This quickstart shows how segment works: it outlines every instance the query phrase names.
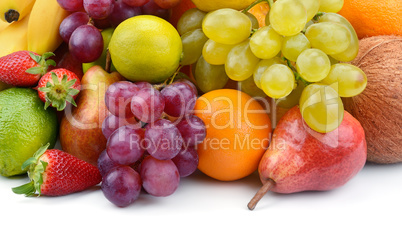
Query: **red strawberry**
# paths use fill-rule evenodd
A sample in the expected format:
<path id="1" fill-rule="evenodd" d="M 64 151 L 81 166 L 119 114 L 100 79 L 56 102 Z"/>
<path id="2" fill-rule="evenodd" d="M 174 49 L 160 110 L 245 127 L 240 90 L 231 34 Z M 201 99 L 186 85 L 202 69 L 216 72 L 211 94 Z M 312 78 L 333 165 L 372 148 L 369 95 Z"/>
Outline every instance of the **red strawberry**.
<path id="1" fill-rule="evenodd" d="M 47 150 L 49 143 L 42 147 L 30 158 L 22 165 L 23 170 L 29 167 L 28 171 L 28 175 L 31 180 L 31 182 L 12 189 L 14 193 L 21 194 L 28 196 L 34 195 L 37 192 L 40 197 L 40 195 L 53 196 L 60 196 L 84 190 L 97 184 L 100 183 L 102 178 L 98 168 L 63 151 L 55 149 L 51 149 Z"/>
<path id="2" fill-rule="evenodd" d="M 40 77 L 46 73 L 49 65 L 57 66 L 53 60 L 47 59 L 55 54 L 48 52 L 41 56 L 36 53 L 27 51 L 18 51 L 5 56 L 0 58 L 0 81 L 8 84 L 20 87 L 30 87 L 36 85 Z"/>
<path id="3" fill-rule="evenodd" d="M 69 102 L 75 106 L 77 105 L 74 100 L 79 92 L 81 88 L 81 84 L 79 79 L 76 74 L 68 70 L 63 68 L 58 68 L 60 69 L 55 69 L 50 72 L 46 73 L 39 81 L 38 86 L 38 93 L 39 97 L 45 104 L 45 109 L 50 105 L 54 107 L 59 111 L 63 110 L 66 106 L 66 102 Z"/>

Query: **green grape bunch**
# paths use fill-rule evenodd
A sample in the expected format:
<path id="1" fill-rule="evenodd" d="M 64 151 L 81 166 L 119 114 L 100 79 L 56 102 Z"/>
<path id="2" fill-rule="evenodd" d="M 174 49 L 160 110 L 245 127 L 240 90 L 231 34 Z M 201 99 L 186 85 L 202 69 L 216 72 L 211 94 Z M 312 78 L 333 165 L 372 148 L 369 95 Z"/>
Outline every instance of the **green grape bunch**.
<path id="1" fill-rule="evenodd" d="M 336 129 L 342 121 L 344 108 L 341 97 L 352 97 L 361 93 L 367 85 L 367 77 L 361 69 L 348 63 L 357 56 L 359 48 L 359 42 L 356 32 L 347 19 L 336 13 L 343 7 L 343 0 L 258 0 L 242 11 L 225 8 L 206 13 L 195 8 L 186 12 L 178 22 L 178 30 L 182 37 L 183 45 L 183 52 L 182 65 L 192 65 L 194 77 L 199 88 L 204 92 L 223 88 L 229 79 L 239 82 L 240 90 L 257 97 L 269 97 L 275 100 L 277 107 L 289 108 L 299 105 L 303 118 L 307 125 L 317 132 L 326 133 Z M 258 20 L 247 11 L 255 5 L 264 1 L 269 3 L 269 11 L 265 18 L 266 26 L 258 27 Z"/>

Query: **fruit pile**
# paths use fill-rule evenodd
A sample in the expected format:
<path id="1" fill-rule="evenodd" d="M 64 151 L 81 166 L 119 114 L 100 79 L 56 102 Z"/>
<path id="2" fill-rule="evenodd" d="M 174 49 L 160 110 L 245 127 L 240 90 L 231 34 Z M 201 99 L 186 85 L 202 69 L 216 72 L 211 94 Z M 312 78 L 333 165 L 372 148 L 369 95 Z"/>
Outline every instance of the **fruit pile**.
<path id="1" fill-rule="evenodd" d="M 342 186 L 362 169 L 367 159 L 376 162 L 393 163 L 402 161 L 397 145 L 401 133 L 388 124 L 375 122 L 372 111 L 392 121 L 390 110 L 380 110 L 388 105 L 394 105 L 400 90 L 398 71 L 402 65 L 395 52 L 402 49 L 401 37 L 381 38 L 366 46 L 361 38 L 365 28 L 355 31 L 357 16 L 348 14 L 356 0 L 348 0 L 344 8 L 344 0 L 219 0 L 2 0 L 0 4 L 0 115 L 0 174 L 7 177 L 27 173 L 31 182 L 12 189 L 16 194 L 59 196 L 81 191 L 100 183 L 104 196 L 117 207 L 127 207 L 137 199 L 143 190 L 152 196 L 163 197 L 173 194 L 179 186 L 181 178 L 189 176 L 198 170 L 216 180 L 229 181 L 241 179 L 258 170 L 263 185 L 247 206 L 252 210 L 267 191 L 290 193 L 311 190 L 329 190 Z M 271 125 L 271 118 L 280 107 L 287 111 L 278 122 Z M 382 143 L 377 140 L 390 140 L 386 153 L 378 157 Z M 387 33 L 401 34 L 399 28 L 387 27 Z M 62 150 L 53 149 L 58 137 Z M 394 115 L 397 125 L 401 124 L 400 117 Z M 388 134 L 378 133 L 384 126 Z M 371 100 L 382 106 L 372 107 Z M 352 25 L 347 18 L 353 18 Z"/>

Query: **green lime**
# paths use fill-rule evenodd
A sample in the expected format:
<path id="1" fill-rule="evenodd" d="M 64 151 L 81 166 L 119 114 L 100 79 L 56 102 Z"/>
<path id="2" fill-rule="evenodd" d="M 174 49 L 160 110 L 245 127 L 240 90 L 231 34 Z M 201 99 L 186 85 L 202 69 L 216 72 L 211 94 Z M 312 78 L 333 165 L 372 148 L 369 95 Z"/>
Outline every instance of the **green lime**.
<path id="1" fill-rule="evenodd" d="M 178 67 L 182 53 L 182 44 L 180 36 L 175 28 L 167 21 L 158 17 L 149 15 L 142 15 L 129 18 L 118 25 L 113 34 L 109 46 L 109 50 L 113 64 L 118 72 L 126 78 L 132 81 L 145 81 L 153 83 L 161 82 L 172 76 Z"/>
<path id="2" fill-rule="evenodd" d="M 57 129 L 58 127 L 56 113 L 53 109 L 44 110 L 44 103 L 40 100 L 36 91 L 28 88 L 11 88 L 0 92 L 0 174 L 4 176 L 11 176 L 26 173 L 21 168 L 22 163 L 32 156 L 39 148 L 49 142 L 53 148 L 57 138 Z"/>

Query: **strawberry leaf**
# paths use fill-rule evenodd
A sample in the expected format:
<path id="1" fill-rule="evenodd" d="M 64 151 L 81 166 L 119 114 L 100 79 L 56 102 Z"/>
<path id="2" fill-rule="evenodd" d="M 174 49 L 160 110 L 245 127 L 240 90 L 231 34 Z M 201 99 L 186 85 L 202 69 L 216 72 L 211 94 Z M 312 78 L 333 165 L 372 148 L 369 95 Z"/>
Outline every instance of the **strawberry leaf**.
<path id="1" fill-rule="evenodd" d="M 42 72 L 42 67 L 38 66 L 34 67 L 33 67 L 26 70 L 27 73 L 37 75 L 37 74 L 41 74 Z"/>

